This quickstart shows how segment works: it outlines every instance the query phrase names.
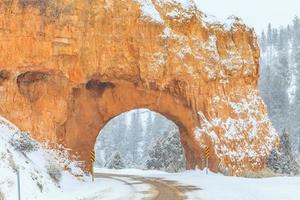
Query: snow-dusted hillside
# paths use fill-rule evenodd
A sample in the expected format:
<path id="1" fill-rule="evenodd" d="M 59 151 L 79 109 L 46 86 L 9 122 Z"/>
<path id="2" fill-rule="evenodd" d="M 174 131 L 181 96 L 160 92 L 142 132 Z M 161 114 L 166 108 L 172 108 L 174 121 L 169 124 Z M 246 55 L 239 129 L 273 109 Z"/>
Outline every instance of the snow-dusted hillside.
<path id="1" fill-rule="evenodd" d="M 69 160 L 67 153 L 62 153 L 48 148 L 34 141 L 29 137 L 22 137 L 21 132 L 18 128 L 6 120 L 0 117 L 0 156 L 1 160 L 0 165 L 0 200 L 17 200 L 17 178 L 16 169 L 18 168 L 20 172 L 21 194 L 22 200 L 65 200 L 88 199 L 93 199 L 100 196 L 104 199 L 120 199 L 122 196 L 127 195 L 131 192 L 128 187 L 121 183 L 115 182 L 111 180 L 99 179 L 92 183 L 90 177 L 84 175 L 82 171 L 76 165 L 76 163 Z M 82 175 L 80 179 L 77 178 L 67 171 L 62 170 L 66 166 L 69 168 L 73 174 Z M 31 152 L 27 152 L 30 150 L 28 143 L 32 143 L 34 147 Z M 115 188 L 119 188 L 119 193 L 115 194 Z M 21 137 L 22 143 L 19 139 Z"/>
<path id="2" fill-rule="evenodd" d="M 43 148 L 42 145 L 35 142 L 28 137 L 20 138 L 22 133 L 18 128 L 4 119 L 0 117 L 0 155 L 1 159 L 0 166 L 0 188 L 2 195 L 4 195 L 5 199 L 17 199 L 17 179 L 16 170 L 19 169 L 21 182 L 21 193 L 23 199 L 41 199 L 50 193 L 61 192 L 61 184 L 58 179 L 64 179 L 73 177 L 67 172 L 63 172 L 62 159 L 65 157 L 60 157 L 60 159 L 56 159 L 60 154 L 56 151 Z M 34 148 L 30 150 L 30 145 L 34 145 Z M 75 177 L 72 181 L 76 182 Z M 24 138 L 28 138 L 25 142 Z M 52 174 L 52 177 L 49 175 Z"/>

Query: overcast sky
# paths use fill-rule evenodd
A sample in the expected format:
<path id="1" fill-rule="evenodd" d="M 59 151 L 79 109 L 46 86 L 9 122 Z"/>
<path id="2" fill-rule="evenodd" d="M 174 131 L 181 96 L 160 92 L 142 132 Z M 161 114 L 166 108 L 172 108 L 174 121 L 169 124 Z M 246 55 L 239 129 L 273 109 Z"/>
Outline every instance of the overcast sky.
<path id="1" fill-rule="evenodd" d="M 290 23 L 294 16 L 296 15 L 300 16 L 300 0 L 194 0 L 197 4 L 200 9 L 205 12 L 214 15 L 220 19 L 224 19 L 233 14 L 242 18 L 245 23 L 250 26 L 255 28 L 257 33 L 261 33 L 262 29 L 266 29 L 267 24 L 270 22 L 277 27 L 284 25 L 285 26 Z"/>

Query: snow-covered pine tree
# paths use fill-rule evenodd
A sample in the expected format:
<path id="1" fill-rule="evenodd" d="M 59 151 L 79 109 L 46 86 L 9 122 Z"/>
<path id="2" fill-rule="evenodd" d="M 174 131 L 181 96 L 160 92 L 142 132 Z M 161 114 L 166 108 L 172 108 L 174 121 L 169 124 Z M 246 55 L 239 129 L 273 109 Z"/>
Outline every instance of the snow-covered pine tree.
<path id="1" fill-rule="evenodd" d="M 298 154 L 300 154 L 300 133 L 298 133 Z"/>
<path id="2" fill-rule="evenodd" d="M 119 152 L 115 152 L 114 155 L 110 161 L 106 166 L 107 168 L 112 169 L 121 169 L 125 168 L 125 167 L 124 163 Z"/>
<path id="3" fill-rule="evenodd" d="M 267 36 L 267 42 L 269 46 L 273 45 L 273 39 L 272 41 L 273 37 L 272 32 L 273 34 L 272 30 L 272 26 L 270 22 L 268 25 Z"/>
<path id="4" fill-rule="evenodd" d="M 112 119 L 101 131 L 98 136 L 97 139 L 95 147 L 96 155 L 96 161 L 98 165 L 103 167 L 109 160 L 113 156 L 113 152 L 118 151 L 120 152 L 122 157 L 126 156 L 122 154 L 124 147 L 125 149 L 124 139 L 127 129 L 125 115 L 121 115 L 116 118 Z"/>
<path id="5" fill-rule="evenodd" d="M 181 145 L 178 129 L 174 126 L 170 126 L 168 130 L 164 133 L 162 138 L 156 142 L 156 143 L 153 148 L 149 153 L 149 157 L 150 157 L 147 161 L 147 168 L 150 169 L 164 170 L 170 172 L 177 172 L 181 170 L 185 169 L 185 159 L 183 149 Z"/>
<path id="6" fill-rule="evenodd" d="M 300 61 L 300 21 L 299 19 L 296 15 L 293 21 L 292 41 L 291 39 L 292 47 L 292 65 L 294 70 L 295 82 L 295 86 L 296 88 L 295 93 L 295 97 L 293 102 L 291 102 L 291 107 L 290 111 L 291 119 L 291 126 L 290 131 L 292 131 L 291 138 L 293 146 L 295 147 L 299 145 L 298 136 L 299 133 L 300 135 L 300 126 L 299 122 L 300 118 L 299 112 L 300 114 Z"/>
<path id="7" fill-rule="evenodd" d="M 282 29 L 280 32 L 279 39 L 275 39 L 274 34 L 278 32 L 276 31 L 273 32 L 273 41 L 278 42 L 274 44 L 277 55 L 273 60 L 273 68 L 271 82 L 272 87 L 270 89 L 271 93 L 270 93 L 272 100 L 270 103 L 270 111 L 271 117 L 276 125 L 277 129 L 281 131 L 286 126 L 288 117 L 289 105 L 289 98 L 287 93 L 290 82 L 289 73 L 289 65 L 288 56 L 287 41 L 285 35 L 285 33 Z"/>
<path id="8" fill-rule="evenodd" d="M 149 151 L 152 147 L 153 141 L 155 138 L 153 136 L 153 131 L 154 123 L 153 125 L 152 115 L 150 111 L 148 111 L 145 123 L 145 132 L 143 140 L 143 158 L 144 162 L 148 159 Z"/>
<path id="9" fill-rule="evenodd" d="M 267 165 L 269 168 L 278 173 L 284 174 L 295 175 L 299 173 L 300 171 L 299 165 L 297 163 L 294 154 L 293 154 L 290 140 L 290 136 L 286 130 L 284 130 L 282 135 L 280 137 L 280 145 L 278 149 L 271 152 Z"/>
<path id="10" fill-rule="evenodd" d="M 265 52 L 266 51 L 267 43 L 267 38 L 264 31 L 262 31 L 261 36 L 260 42 L 262 51 Z"/>
<path id="11" fill-rule="evenodd" d="M 153 132 L 154 136 L 159 137 L 161 137 L 164 132 L 168 127 L 168 123 L 166 123 L 166 121 L 162 115 L 158 114 L 156 114 L 155 116 L 154 114 L 153 125 Z"/>
<path id="12" fill-rule="evenodd" d="M 262 49 L 261 60 L 261 66 L 260 71 L 261 73 L 259 85 L 262 96 L 268 107 L 268 113 L 272 123 L 279 133 L 282 131 L 285 126 L 291 134 L 291 142 L 294 151 L 297 151 L 299 145 L 300 123 L 299 125 L 300 117 L 300 92 L 300 22 L 298 17 L 295 17 L 292 25 L 289 25 L 276 30 L 269 24 L 267 28 L 267 33 L 265 37 L 263 33 L 260 38 L 260 45 Z"/>
<path id="13" fill-rule="evenodd" d="M 133 166 L 137 166 L 141 165 L 141 142 L 143 138 L 143 130 L 141 116 L 139 110 L 137 110 L 133 112 L 131 116 L 127 134 L 128 138 L 127 143 L 128 157 L 133 165 Z"/>
<path id="14" fill-rule="evenodd" d="M 158 140 L 157 140 L 152 150 L 149 151 L 149 158 L 146 162 L 147 169 L 159 169 L 157 170 L 164 168 L 163 161 L 162 148 L 162 141 Z"/>
<path id="15" fill-rule="evenodd" d="M 116 123 L 115 130 L 112 132 L 107 134 L 111 134 L 113 138 L 114 150 L 115 151 L 119 151 L 119 152 L 123 159 L 124 158 L 126 157 L 126 144 L 127 144 L 126 140 L 128 139 L 127 136 L 128 132 L 126 116 L 125 114 L 121 114 L 116 118 L 114 120 L 115 125 Z"/>
<path id="16" fill-rule="evenodd" d="M 97 136 L 97 141 L 95 146 L 96 160 L 97 164 L 103 167 L 112 156 L 112 152 L 114 151 L 114 145 L 112 139 L 112 135 L 114 134 L 108 134 L 106 133 L 111 133 L 114 129 L 113 123 L 109 123 L 104 129 L 100 131 L 98 138 Z"/>

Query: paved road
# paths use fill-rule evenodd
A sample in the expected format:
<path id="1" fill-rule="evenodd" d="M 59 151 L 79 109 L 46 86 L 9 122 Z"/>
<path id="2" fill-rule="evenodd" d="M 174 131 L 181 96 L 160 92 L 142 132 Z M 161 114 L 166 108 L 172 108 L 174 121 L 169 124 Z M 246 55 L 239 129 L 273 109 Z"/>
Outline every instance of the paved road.
<path id="1" fill-rule="evenodd" d="M 178 183 L 171 181 L 164 180 L 157 178 L 144 177 L 128 175 L 107 174 L 105 173 L 97 173 L 95 174 L 96 178 L 107 178 L 117 180 L 122 182 L 127 185 L 131 187 L 133 191 L 133 192 L 137 194 L 130 197 L 124 198 L 124 200 L 128 199 L 129 200 L 135 200 L 139 199 L 146 200 L 184 200 L 186 199 L 185 192 L 198 189 L 192 186 L 183 186 L 178 184 Z M 149 186 L 151 188 L 147 191 L 137 191 L 136 188 L 142 184 Z"/>

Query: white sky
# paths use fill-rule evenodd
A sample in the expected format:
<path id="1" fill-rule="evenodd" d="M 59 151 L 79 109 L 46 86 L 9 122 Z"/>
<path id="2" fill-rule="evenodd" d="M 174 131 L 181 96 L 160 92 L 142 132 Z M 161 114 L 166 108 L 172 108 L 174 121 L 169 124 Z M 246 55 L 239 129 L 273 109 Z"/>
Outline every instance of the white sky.
<path id="1" fill-rule="evenodd" d="M 269 21 L 274 27 L 285 26 L 291 22 L 295 15 L 300 16 L 300 0 L 194 0 L 200 9 L 206 13 L 211 14 L 215 16 L 220 19 L 225 19 L 231 15 L 235 15 L 241 17 L 246 24 L 251 27 L 255 28 L 258 35 L 264 28 L 265 30 Z"/>

